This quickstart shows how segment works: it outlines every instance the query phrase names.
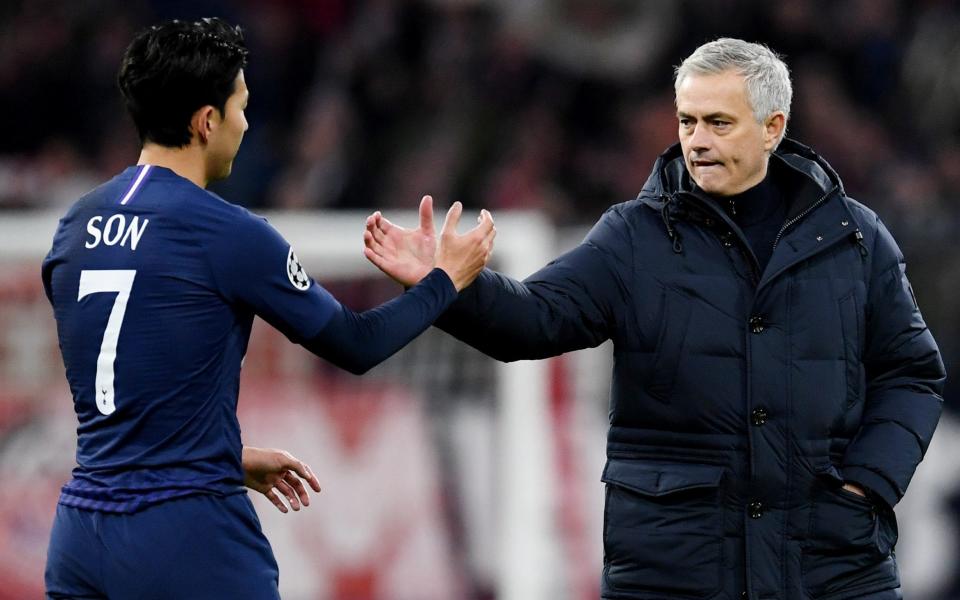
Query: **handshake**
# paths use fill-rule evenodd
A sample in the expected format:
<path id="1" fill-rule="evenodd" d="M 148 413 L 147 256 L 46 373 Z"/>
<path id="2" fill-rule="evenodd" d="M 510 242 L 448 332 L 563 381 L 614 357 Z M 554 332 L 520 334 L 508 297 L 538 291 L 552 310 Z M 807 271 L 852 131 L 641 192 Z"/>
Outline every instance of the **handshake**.
<path id="1" fill-rule="evenodd" d="M 367 217 L 364 235 L 364 253 L 368 260 L 397 282 L 407 287 L 413 286 L 435 268 L 440 268 L 447 274 L 458 291 L 470 285 L 486 265 L 491 255 L 496 231 L 491 214 L 486 210 L 482 210 L 476 226 L 462 235 L 455 232 L 463 210 L 460 202 L 455 202 L 448 211 L 438 240 L 434 226 L 432 198 L 424 195 L 419 208 L 419 228 L 414 230 L 402 228 L 392 223 L 378 211 Z"/>

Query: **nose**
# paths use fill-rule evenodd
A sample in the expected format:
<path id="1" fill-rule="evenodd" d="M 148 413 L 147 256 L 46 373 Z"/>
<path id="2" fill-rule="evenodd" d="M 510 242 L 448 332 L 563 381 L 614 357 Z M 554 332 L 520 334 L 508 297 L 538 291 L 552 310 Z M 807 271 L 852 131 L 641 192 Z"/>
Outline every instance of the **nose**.
<path id="1" fill-rule="evenodd" d="M 694 128 L 694 130 L 691 134 L 689 148 L 696 153 L 701 153 L 710 149 L 712 145 L 712 136 L 708 127 L 701 123 L 697 123 Z"/>

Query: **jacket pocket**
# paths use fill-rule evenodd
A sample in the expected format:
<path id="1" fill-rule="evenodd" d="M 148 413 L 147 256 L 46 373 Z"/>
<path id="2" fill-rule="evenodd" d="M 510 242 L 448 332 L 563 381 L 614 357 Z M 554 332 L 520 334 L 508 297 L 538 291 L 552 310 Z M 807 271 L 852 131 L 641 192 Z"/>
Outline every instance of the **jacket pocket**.
<path id="1" fill-rule="evenodd" d="M 803 584 L 810 596 L 820 599 L 852 591 L 868 592 L 887 588 L 896 584 L 898 577 L 894 559 L 891 554 L 898 537 L 896 518 L 892 510 L 881 502 L 876 502 L 841 488 L 843 481 L 836 469 L 831 465 L 821 470 L 811 509 L 807 539 L 803 547 L 802 568 Z"/>
<path id="2" fill-rule="evenodd" d="M 862 314 L 857 305 L 855 292 L 850 292 L 839 301 L 839 306 L 843 339 L 843 352 L 845 367 L 846 389 L 846 408 L 849 409 L 861 399 L 865 390 L 865 372 L 861 360 L 861 349 L 863 328 L 861 324 Z"/>
<path id="3" fill-rule="evenodd" d="M 724 467 L 712 465 L 652 462 L 612 458 L 607 463 L 601 480 L 607 484 L 603 539 L 604 545 L 603 595 L 615 595 L 619 592 L 646 592 L 660 597 L 699 598 L 714 595 L 720 589 L 722 561 L 722 505 L 719 489 Z"/>
<path id="4" fill-rule="evenodd" d="M 669 288 L 664 288 L 661 298 L 662 307 L 660 325 L 655 353 L 647 380 L 647 391 L 653 398 L 668 404 L 672 393 L 691 314 L 691 302 L 689 298 Z"/>

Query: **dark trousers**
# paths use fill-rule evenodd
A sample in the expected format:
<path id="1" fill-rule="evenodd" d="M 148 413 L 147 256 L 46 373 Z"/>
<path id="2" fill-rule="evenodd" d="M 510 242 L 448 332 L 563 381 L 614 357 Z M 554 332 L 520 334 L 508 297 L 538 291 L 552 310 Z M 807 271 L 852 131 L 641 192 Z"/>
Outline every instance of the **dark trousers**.
<path id="1" fill-rule="evenodd" d="M 58 505 L 50 540 L 45 576 L 47 599 L 174 600 L 202 599 L 206 600 L 227 599 L 278 600 L 278 568 L 271 547 L 261 531 L 259 520 L 246 493 L 225 496 L 199 495 L 168 501 L 132 514 L 116 514 L 91 511 Z"/>

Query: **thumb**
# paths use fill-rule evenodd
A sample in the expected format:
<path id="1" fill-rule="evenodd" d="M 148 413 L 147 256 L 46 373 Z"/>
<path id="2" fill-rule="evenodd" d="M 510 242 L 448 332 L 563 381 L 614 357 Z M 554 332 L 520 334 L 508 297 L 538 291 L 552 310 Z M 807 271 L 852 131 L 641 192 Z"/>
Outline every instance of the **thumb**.
<path id="1" fill-rule="evenodd" d="M 458 200 L 449 209 L 444 222 L 442 230 L 442 234 L 455 234 L 458 223 L 463 210 L 462 205 Z"/>
<path id="2" fill-rule="evenodd" d="M 431 196 L 427 195 L 422 198 L 419 208 L 420 224 L 421 231 L 432 234 L 435 231 L 433 215 L 433 200 Z"/>

